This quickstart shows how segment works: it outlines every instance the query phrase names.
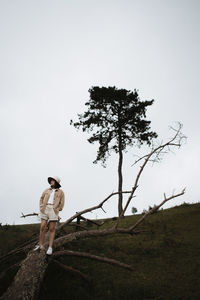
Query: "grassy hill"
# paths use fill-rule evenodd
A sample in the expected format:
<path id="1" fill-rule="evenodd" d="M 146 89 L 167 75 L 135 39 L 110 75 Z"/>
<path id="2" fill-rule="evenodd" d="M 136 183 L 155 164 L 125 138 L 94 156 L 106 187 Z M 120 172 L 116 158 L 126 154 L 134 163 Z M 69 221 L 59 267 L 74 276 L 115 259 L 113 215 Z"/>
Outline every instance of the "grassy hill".
<path id="1" fill-rule="evenodd" d="M 149 216 L 140 228 L 148 231 L 138 235 L 130 236 L 126 234 L 119 234 L 111 236 L 94 238 L 87 238 L 83 240 L 76 240 L 67 245 L 66 249 L 89 252 L 93 254 L 114 258 L 120 261 L 131 265 L 135 268 L 134 272 L 115 266 L 85 258 L 73 257 L 63 257 L 60 261 L 79 270 L 93 278 L 93 283 L 90 285 L 80 277 L 71 273 L 66 272 L 58 267 L 55 263 L 50 262 L 39 296 L 39 300 L 50 299 L 89 299 L 94 300 L 157 299 L 200 299 L 200 203 L 190 204 L 185 204 L 171 208 L 161 210 Z M 2 254 L 25 242 L 34 235 L 39 234 L 39 228 L 40 224 L 32 224 L 30 225 L 14 225 L 2 226 L 0 229 L 0 250 Z M 141 215 L 134 215 L 132 216 L 126 216 L 121 223 L 121 227 L 127 227 L 136 222 Z M 112 219 L 105 219 L 105 223 L 101 228 L 110 227 L 115 221 Z M 8 284 L 9 277 L 14 274 L 8 273 L 7 282 L 1 282 L 1 291 L 6 287 L 2 286 Z M 73 231 L 75 227 L 66 227 L 67 232 Z M 8 266 L 0 265 L 1 270 Z M 96 229 L 95 225 L 89 228 Z"/>

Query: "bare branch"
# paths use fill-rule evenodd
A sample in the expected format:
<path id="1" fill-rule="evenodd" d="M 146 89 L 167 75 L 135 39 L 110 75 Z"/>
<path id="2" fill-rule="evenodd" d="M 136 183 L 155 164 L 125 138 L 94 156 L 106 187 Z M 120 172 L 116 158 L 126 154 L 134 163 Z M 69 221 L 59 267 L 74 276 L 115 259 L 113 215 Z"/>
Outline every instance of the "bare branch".
<path id="1" fill-rule="evenodd" d="M 23 217 L 24 218 L 29 216 L 33 216 L 37 215 L 38 217 L 38 213 L 33 212 L 32 214 L 27 214 L 25 215 L 21 212 L 22 215 L 21 218 Z"/>
<path id="2" fill-rule="evenodd" d="M 69 250 L 60 250 L 62 251 L 57 251 L 52 254 L 53 257 L 63 256 L 65 255 L 74 256 L 78 256 L 92 259 L 100 261 L 111 264 L 119 266 L 127 269 L 133 271 L 134 269 L 133 267 L 127 264 L 125 264 L 117 260 L 105 257 L 94 255 L 90 253 L 86 252 L 82 252 Z"/>
<path id="3" fill-rule="evenodd" d="M 62 224 L 58 226 L 56 231 L 58 231 L 64 226 L 70 223 L 76 218 L 81 215 L 96 209 L 101 208 L 102 208 L 103 204 L 110 198 L 115 195 L 119 194 L 120 192 L 113 192 L 108 196 L 101 202 L 97 205 L 86 209 L 81 211 L 82 212 L 78 212 L 63 223 Z M 131 193 L 131 191 L 122 191 L 121 193 Z"/>
<path id="4" fill-rule="evenodd" d="M 130 234 L 135 234 L 139 233 L 133 230 L 140 224 L 144 221 L 144 219 L 154 211 L 158 209 L 166 202 L 176 197 L 183 195 L 185 191 L 185 187 L 180 194 L 173 195 L 164 199 L 161 203 L 153 208 L 149 211 L 143 216 L 133 225 L 128 228 L 116 228 L 118 227 L 114 226 L 111 228 L 99 230 L 92 230 L 86 231 L 88 230 L 70 233 L 61 237 L 56 238 L 54 241 L 54 247 L 55 249 L 61 246 L 70 242 L 75 239 L 76 240 L 84 238 L 88 238 L 92 237 L 103 236 L 120 233 L 125 234 L 125 233 Z M 45 248 L 48 245 L 48 241 L 44 244 Z"/>
<path id="5" fill-rule="evenodd" d="M 29 238 L 29 240 L 21 244 L 16 248 L 15 249 L 10 251 L 6 254 L 1 256 L 0 259 L 1 264 L 3 261 L 10 260 L 10 257 L 15 256 L 16 256 L 16 254 L 24 252 L 24 253 L 31 249 L 31 247 L 32 249 L 34 242 L 35 244 L 38 239 L 38 234 L 39 233 L 36 233 L 32 234 Z M 36 236 L 37 236 L 37 237 L 33 238 L 31 237 Z"/>
<path id="6" fill-rule="evenodd" d="M 129 227 L 129 230 L 133 230 L 146 219 L 147 216 L 151 214 L 155 211 L 159 209 L 164 203 L 176 197 L 178 197 L 184 194 L 186 188 L 184 188 L 179 194 L 173 195 L 167 198 L 166 197 L 165 192 L 164 195 L 164 199 L 159 205 L 155 206 L 137 221 L 133 226 Z"/>
<path id="7" fill-rule="evenodd" d="M 99 223 L 89 219 L 82 216 L 79 216 L 79 218 L 85 221 L 89 222 L 98 226 L 102 226 L 105 222 L 103 222 Z"/>
<path id="8" fill-rule="evenodd" d="M 186 142 L 187 137 L 181 133 L 181 130 L 183 126 L 179 121 L 178 123 L 178 128 L 174 128 L 171 126 L 168 127 L 176 132 L 175 134 L 168 142 L 164 143 L 163 142 L 159 143 L 157 147 L 156 148 L 152 147 L 152 151 L 150 152 L 151 156 L 154 154 L 156 154 L 157 157 L 161 152 L 164 154 L 164 153 L 168 153 L 167 152 L 162 152 L 162 150 L 164 149 L 162 148 L 168 147 L 169 152 L 170 150 L 169 146 L 176 146 L 180 147 L 183 143 L 185 140 Z M 141 160 L 145 158 L 148 158 L 149 154 L 147 154 L 141 157 L 137 160 L 130 166 L 132 166 L 139 162 Z M 159 160 L 161 159 L 160 157 Z"/>
<path id="9" fill-rule="evenodd" d="M 65 270 L 65 271 L 77 274 L 82 277 L 82 278 L 88 282 L 91 282 L 91 278 L 83 273 L 79 270 L 72 267 L 66 265 L 62 263 L 55 259 L 54 258 L 53 263 L 54 263 L 58 266 Z"/>
<path id="10" fill-rule="evenodd" d="M 146 165 L 149 161 L 151 157 L 155 154 L 157 159 L 162 150 L 166 147 L 173 146 L 179 146 L 181 145 L 181 141 L 186 138 L 181 132 L 182 125 L 179 121 L 179 125 L 178 129 L 175 129 L 173 128 L 176 132 L 174 136 L 167 142 L 163 144 L 160 144 L 157 148 L 153 149 L 150 153 L 137 160 L 137 162 L 145 158 L 145 159 L 136 177 L 134 185 L 126 203 L 124 207 L 113 228 L 117 228 L 118 225 L 122 217 L 125 213 L 130 202 L 133 197 L 135 190 L 137 189 L 139 180 L 142 173 Z"/>
<path id="11" fill-rule="evenodd" d="M 37 213 L 33 212 L 32 214 L 28 214 L 24 215 L 22 211 L 21 213 L 22 214 L 21 219 L 23 216 L 23 218 L 31 216 L 39 216 L 39 213 Z M 59 223 L 61 218 L 59 215 L 58 217 L 58 221 Z"/>
<path id="12" fill-rule="evenodd" d="M 8 267 L 7 269 L 0 273 L 0 280 L 2 280 L 6 275 L 7 277 L 8 272 L 15 270 L 16 270 L 20 267 L 20 263 L 18 263 L 20 262 L 16 263 Z"/>

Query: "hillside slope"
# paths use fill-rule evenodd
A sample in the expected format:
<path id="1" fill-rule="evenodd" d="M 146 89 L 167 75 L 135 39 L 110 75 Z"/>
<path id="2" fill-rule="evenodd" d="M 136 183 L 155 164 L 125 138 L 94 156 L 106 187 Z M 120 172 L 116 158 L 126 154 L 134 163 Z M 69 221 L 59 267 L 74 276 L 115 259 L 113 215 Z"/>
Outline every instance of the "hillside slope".
<path id="1" fill-rule="evenodd" d="M 185 204 L 168 209 L 161 210 L 151 216 L 139 227 L 148 231 L 137 235 L 131 236 L 123 234 L 119 234 L 112 236 L 93 238 L 89 238 L 82 240 L 76 240 L 67 245 L 67 249 L 82 251 L 111 258 L 130 264 L 135 268 L 134 272 L 111 265 L 86 258 L 72 257 L 63 257 L 60 261 L 79 270 L 93 278 L 92 286 L 77 275 L 63 271 L 54 262 L 50 263 L 39 296 L 39 300 L 50 299 L 85 299 L 98 300 L 111 299 L 115 300 L 136 299 L 200 299 L 200 207 L 200 203 L 194 204 Z M 20 225 L 1 227 L 0 232 L 0 249 L 3 254 L 25 241 L 33 235 L 39 233 L 39 224 L 34 224 L 30 225 Z M 134 223 L 141 215 L 127 216 L 121 222 L 121 227 L 127 227 Z M 0 290 L 1 294 L 9 282 L 14 273 L 7 273 L 7 279 L 1 282 Z M 101 228 L 109 227 L 113 224 L 114 220 L 110 219 L 105 219 L 105 223 Z M 9 266 L 0 264 L 1 271 Z M 71 226 L 68 231 L 74 230 Z M 91 226 L 90 228 L 96 228 L 96 226 Z M 9 264 L 15 263 L 14 261 Z"/>

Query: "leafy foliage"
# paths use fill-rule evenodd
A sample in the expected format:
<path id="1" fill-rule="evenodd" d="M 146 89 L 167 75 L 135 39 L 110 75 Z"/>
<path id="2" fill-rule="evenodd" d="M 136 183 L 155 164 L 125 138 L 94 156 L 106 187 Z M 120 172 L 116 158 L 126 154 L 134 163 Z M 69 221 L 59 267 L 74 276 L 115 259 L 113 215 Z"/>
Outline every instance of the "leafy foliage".
<path id="1" fill-rule="evenodd" d="M 78 114 L 79 120 L 77 123 L 70 120 L 70 125 L 73 125 L 77 128 L 82 127 L 82 132 L 87 131 L 88 132 L 96 130 L 88 140 L 90 143 L 99 142 L 99 148 L 96 160 L 92 163 L 96 163 L 101 160 L 105 167 L 106 155 L 110 155 L 110 151 L 113 150 L 117 153 L 126 149 L 127 146 L 131 146 L 134 144 L 140 145 L 146 142 L 149 146 L 151 143 L 151 139 L 158 137 L 157 133 L 150 131 L 150 125 L 151 121 L 145 120 L 146 114 L 146 107 L 153 104 L 154 100 L 146 101 L 140 101 L 138 93 L 134 88 L 134 92 L 124 89 L 117 89 L 115 86 L 111 87 L 101 87 L 95 86 L 89 89 L 90 97 L 89 101 L 84 104 L 88 107 L 88 110 L 82 114 Z"/>

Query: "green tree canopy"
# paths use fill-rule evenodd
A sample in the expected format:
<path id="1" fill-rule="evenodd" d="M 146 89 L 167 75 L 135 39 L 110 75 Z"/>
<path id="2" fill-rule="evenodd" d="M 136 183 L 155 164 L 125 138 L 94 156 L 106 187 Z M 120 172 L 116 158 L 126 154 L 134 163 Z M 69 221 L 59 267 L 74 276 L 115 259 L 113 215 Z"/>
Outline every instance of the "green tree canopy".
<path id="1" fill-rule="evenodd" d="M 96 126 L 96 130 L 88 140 L 90 143 L 99 142 L 99 148 L 96 160 L 92 163 L 96 163 L 101 160 L 104 164 L 106 160 L 106 154 L 110 155 L 110 151 L 113 150 L 117 153 L 126 149 L 126 147 L 135 144 L 140 145 L 146 142 L 149 146 L 151 143 L 151 139 L 157 137 L 156 132 L 149 131 L 151 122 L 144 119 L 146 116 L 146 107 L 153 104 L 154 100 L 146 101 L 140 101 L 136 89 L 132 92 L 125 89 L 117 89 L 115 87 L 100 87 L 96 86 L 89 89 L 90 100 L 84 104 L 88 106 L 88 110 L 82 114 L 78 114 L 79 118 L 79 122 L 74 123 L 71 119 L 69 123 L 77 128 L 82 127 L 82 131 L 94 131 Z"/>

